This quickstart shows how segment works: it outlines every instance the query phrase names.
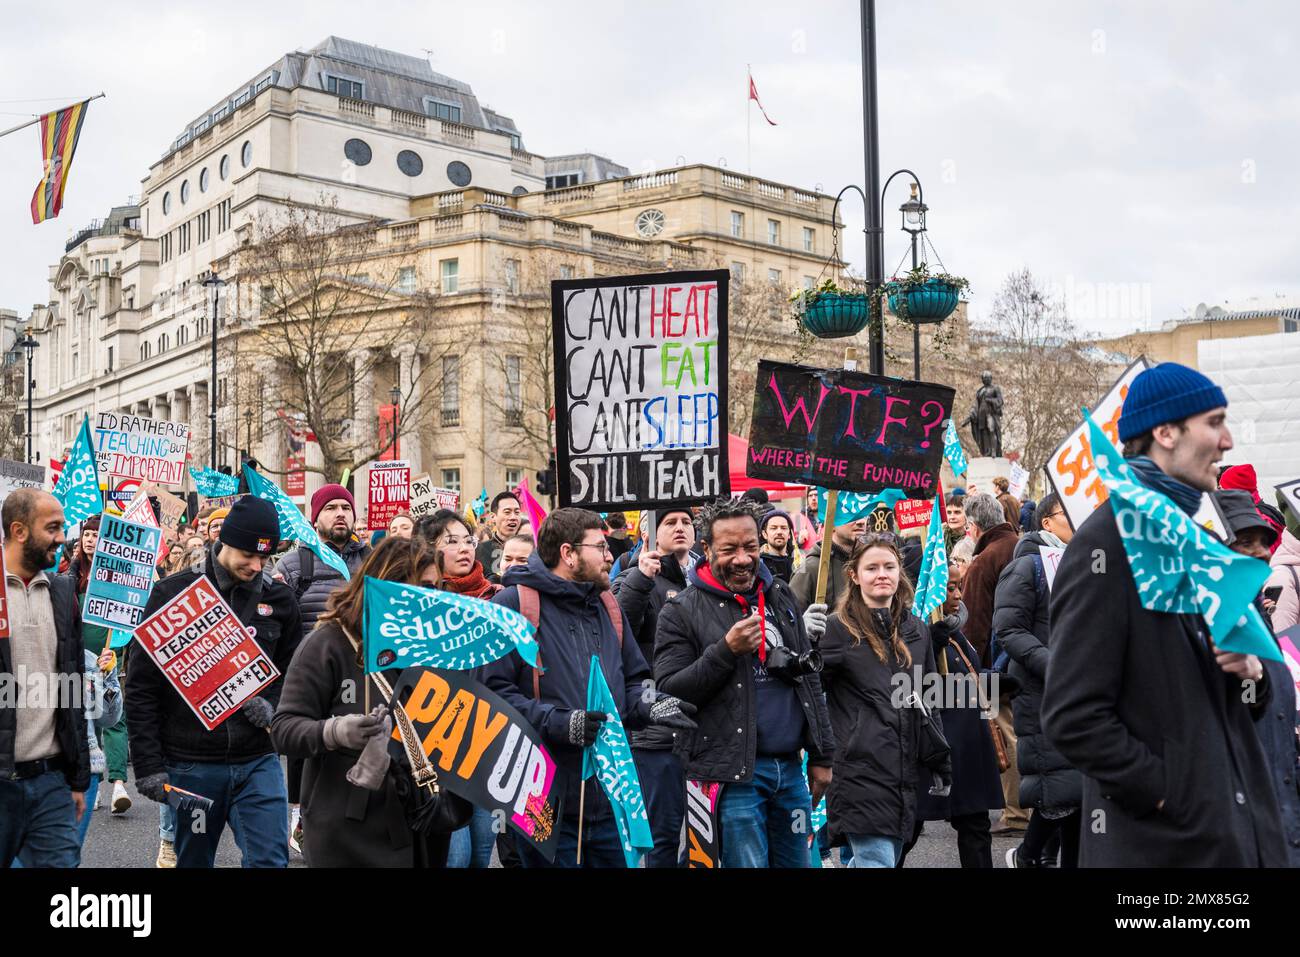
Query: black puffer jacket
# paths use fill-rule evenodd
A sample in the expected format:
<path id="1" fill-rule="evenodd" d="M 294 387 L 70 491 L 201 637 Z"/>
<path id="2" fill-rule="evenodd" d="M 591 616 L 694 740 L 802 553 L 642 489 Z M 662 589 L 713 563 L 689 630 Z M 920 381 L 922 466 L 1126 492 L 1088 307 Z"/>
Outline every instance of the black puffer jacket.
<path id="1" fill-rule="evenodd" d="M 883 663 L 865 641 L 857 642 L 836 613 L 830 616 L 820 646 L 824 662 L 822 678 L 837 739 L 832 782 L 827 797 L 827 812 L 832 844 L 841 844 L 849 834 L 883 835 L 910 841 L 914 829 L 918 781 L 923 773 L 918 762 L 922 710 L 902 705 L 912 691 L 925 694 L 914 680 L 917 667 L 922 675 L 934 675 L 935 660 L 928 626 L 908 612 L 897 630 L 911 657 L 911 664 L 899 661 L 888 648 Z"/>
<path id="2" fill-rule="evenodd" d="M 304 545 L 285 555 L 275 567 L 273 577 L 278 581 L 283 581 L 298 598 L 301 617 L 302 633 L 304 637 L 312 631 L 318 618 L 324 612 L 330 595 L 346 583 L 341 574 L 321 560 Z M 371 551 L 370 547 L 351 539 L 342 549 L 342 556 L 351 574 L 355 574 Z M 308 575 L 304 580 L 304 569 Z"/>
<path id="3" fill-rule="evenodd" d="M 60 675 L 75 675 L 75 688 L 83 687 L 84 659 L 81 615 L 76 593 L 75 581 L 64 576 L 47 576 L 57 641 L 56 652 L 56 667 Z M 86 720 L 83 703 L 78 697 L 75 706 L 57 708 L 55 720 L 55 736 L 65 762 L 65 777 L 72 792 L 84 792 L 90 784 L 89 753 Z M 0 698 L 0 778 L 7 778 L 13 772 L 17 724 L 17 713 L 12 694 L 2 694 Z M 12 680 L 13 668 L 12 638 L 0 640 L 0 677 L 6 685 Z M 13 628 L 21 628 L 21 623 L 12 623 Z"/>
<path id="4" fill-rule="evenodd" d="M 1050 652 L 1049 595 L 1038 552 L 1045 543 L 1039 532 L 1032 532 L 1018 542 L 1012 559 L 999 576 L 994 599 L 993 632 L 1010 657 L 1008 674 L 1019 682 L 1020 690 L 1011 700 L 1017 741 L 1016 754 L 1020 780 L 1019 798 L 1022 807 L 1062 810 L 1079 807 L 1082 800 L 1082 777 L 1050 743 L 1042 730 L 1040 714 Z"/>
<path id="5" fill-rule="evenodd" d="M 647 577 L 635 563 L 612 582 L 612 589 L 631 627 L 632 632 L 646 662 L 653 661 L 656 630 L 659 615 L 665 603 L 687 587 L 686 570 L 668 556 L 661 560 L 660 573 L 653 578 Z M 651 725 L 642 730 L 630 733 L 630 742 L 634 748 L 652 750 L 667 750 L 673 747 L 676 732 L 666 727 Z M 687 563 L 693 564 L 688 553 Z"/>
<path id="6" fill-rule="evenodd" d="M 706 781 L 751 782 L 757 753 L 756 697 L 753 654 L 734 655 L 723 641 L 726 634 L 745 614 L 738 602 L 699 584 L 698 566 L 687 576 L 692 585 L 667 602 L 660 613 L 655 646 L 655 678 L 659 690 L 696 705 L 698 730 L 679 735 L 675 749 L 686 766 L 688 778 Z M 805 747 L 812 765 L 831 766 L 834 739 L 819 676 L 810 674 L 795 681 L 795 690 L 805 716 Z M 764 601 L 769 614 L 781 632 L 782 642 L 795 653 L 812 649 L 791 587 L 775 578 L 760 563 L 760 576 L 764 581 Z"/>
<path id="7" fill-rule="evenodd" d="M 135 647 L 131 651 L 125 694 L 129 744 L 136 779 L 164 771 L 167 763 L 243 763 L 273 752 L 268 730 L 254 726 L 240 708 L 213 731 L 208 731 L 143 648 Z M 254 596 L 252 584 L 237 584 L 221 594 L 243 623 L 255 627 L 255 640 L 282 674 L 286 672 L 302 636 L 298 606 L 289 587 L 262 574 L 260 594 Z M 202 576 L 189 569 L 163 579 L 155 585 L 144 608 L 145 619 Z M 283 681 L 278 679 L 260 693 L 274 707 L 278 704 Z M 207 556 L 204 575 L 216 583 L 214 567 L 215 544 Z"/>

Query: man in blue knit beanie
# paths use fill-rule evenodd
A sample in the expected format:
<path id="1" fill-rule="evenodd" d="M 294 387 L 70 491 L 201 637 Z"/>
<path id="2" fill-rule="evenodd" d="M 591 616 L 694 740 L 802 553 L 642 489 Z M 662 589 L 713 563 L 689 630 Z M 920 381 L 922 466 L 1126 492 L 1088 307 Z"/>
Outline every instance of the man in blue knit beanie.
<path id="1" fill-rule="evenodd" d="M 1041 711 L 1046 737 L 1082 775 L 1080 867 L 1286 867 L 1284 839 L 1267 761 L 1254 730 L 1255 719 L 1264 720 L 1272 692 L 1258 658 L 1218 650 L 1201 615 L 1155 612 L 1143 607 L 1110 502 L 1103 503 L 1076 531 L 1056 573 L 1051 595 L 1048 664 Z M 1175 363 L 1162 363 L 1138 375 L 1125 398 L 1118 427 L 1125 458 L 1142 483 L 1165 494 L 1190 516 L 1217 482 L 1216 464 L 1232 446 L 1223 391 L 1203 374 Z"/>

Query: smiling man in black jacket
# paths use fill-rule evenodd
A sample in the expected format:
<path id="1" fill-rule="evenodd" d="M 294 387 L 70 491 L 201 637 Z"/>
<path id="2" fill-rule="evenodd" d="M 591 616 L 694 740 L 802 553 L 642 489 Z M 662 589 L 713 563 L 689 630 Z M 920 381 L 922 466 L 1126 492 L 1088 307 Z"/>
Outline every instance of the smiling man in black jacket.
<path id="1" fill-rule="evenodd" d="M 212 867 L 225 823 L 230 819 L 246 867 L 286 867 L 288 863 L 288 807 L 284 777 L 268 733 L 283 683 L 279 678 L 257 695 L 244 699 L 239 709 L 213 731 L 207 729 L 145 651 L 134 648 L 127 674 L 126 704 L 129 742 L 138 792 L 155 801 L 165 803 L 167 783 L 199 794 L 215 802 L 205 815 L 178 809 L 175 847 L 178 867 Z M 222 526 L 219 539 L 208 554 L 204 572 L 243 623 L 255 629 L 254 639 L 283 675 L 302 637 L 298 604 L 290 588 L 264 574 L 262 566 L 281 536 L 278 517 L 273 504 L 250 495 L 237 500 Z M 147 618 L 201 577 L 190 569 L 155 584 L 144 611 Z"/>
<path id="2" fill-rule="evenodd" d="M 804 656 L 811 648 L 790 586 L 773 577 L 760 560 L 759 521 L 763 509 L 751 501 L 721 499 L 703 508 L 698 518 L 705 559 L 687 574 L 691 587 L 668 602 L 660 613 L 655 649 L 655 676 L 660 690 L 697 706 L 699 729 L 678 739 L 677 752 L 685 758 L 687 778 L 723 784 L 718 813 L 722 831 L 721 854 L 723 867 L 806 867 L 809 863 L 808 839 L 811 810 L 830 783 L 834 741 L 825 699 L 817 673 L 775 675 L 768 667 L 776 655 Z M 803 777 L 800 751 L 808 750 L 810 791 Z"/>

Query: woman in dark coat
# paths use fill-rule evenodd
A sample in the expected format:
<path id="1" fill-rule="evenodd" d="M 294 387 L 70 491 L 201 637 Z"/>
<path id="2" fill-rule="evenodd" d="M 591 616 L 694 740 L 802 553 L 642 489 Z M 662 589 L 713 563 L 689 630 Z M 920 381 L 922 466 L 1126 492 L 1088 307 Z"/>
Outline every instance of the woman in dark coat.
<path id="1" fill-rule="evenodd" d="M 355 744 L 382 732 L 382 724 L 367 713 L 361 651 L 364 584 L 366 576 L 435 588 L 440 582 L 433 550 L 424 542 L 391 537 L 380 542 L 346 586 L 333 594 L 314 631 L 302 641 L 285 676 L 280 702 L 270 731 L 276 751 L 287 756 L 305 759 L 301 791 L 301 806 L 304 825 L 303 853 L 309 867 L 442 867 L 446 859 L 449 835 L 424 838 L 410 831 L 401 797 L 411 772 L 404 760 L 391 759 L 380 789 L 371 791 L 348 781 L 348 773 L 357 762 L 361 750 L 340 742 L 351 738 Z M 371 682 L 371 703 L 384 701 L 382 691 Z M 391 687 L 401 671 L 384 673 Z"/>
<path id="2" fill-rule="evenodd" d="M 957 834 L 959 856 L 962 868 L 992 868 L 989 810 L 998 810 L 1004 806 L 997 754 L 989 719 L 996 715 L 998 697 L 978 682 L 977 654 L 960 630 L 968 617 L 961 601 L 962 565 L 949 564 L 948 598 L 943 608 L 946 618 L 930 625 L 936 655 L 942 652 L 946 657 L 948 679 L 944 688 L 953 688 L 956 696 L 950 701 L 945 693 L 945 707 L 940 710 L 944 731 L 952 751 L 952 789 L 948 797 L 930 795 L 927 781 L 918 788 L 917 824 L 911 844 L 920 834 L 922 821 L 948 821 Z"/>
<path id="3" fill-rule="evenodd" d="M 1054 855 L 1045 850 L 1052 835 L 1060 834 L 1060 867 L 1077 867 L 1082 793 L 1082 776 L 1051 744 L 1043 731 L 1040 715 L 1051 640 L 1049 625 L 1049 593 L 1040 547 L 1064 547 L 1073 535 L 1057 495 L 1052 492 L 1043 498 L 1035 515 L 1037 530 L 1024 536 L 1017 545 L 1012 560 L 999 577 L 994 600 L 993 631 L 1010 658 L 1007 674 L 1020 685 L 1012 700 L 1021 807 L 1035 809 L 1021 845 L 1008 851 L 1008 867 L 1054 866 Z"/>
<path id="4" fill-rule="evenodd" d="M 914 828 L 918 780 L 932 777 L 918 767 L 923 713 L 919 707 L 902 704 L 914 693 L 923 694 L 924 688 L 915 686 L 914 667 L 934 681 L 935 663 L 928 626 L 910 613 L 914 589 L 902 573 L 902 560 L 892 535 L 871 534 L 857 540 L 846 566 L 847 585 L 819 646 L 825 663 L 822 677 L 836 739 L 832 782 L 826 799 L 831 845 L 848 843 L 855 867 L 894 867 Z M 948 778 L 949 765 L 929 769 Z"/>

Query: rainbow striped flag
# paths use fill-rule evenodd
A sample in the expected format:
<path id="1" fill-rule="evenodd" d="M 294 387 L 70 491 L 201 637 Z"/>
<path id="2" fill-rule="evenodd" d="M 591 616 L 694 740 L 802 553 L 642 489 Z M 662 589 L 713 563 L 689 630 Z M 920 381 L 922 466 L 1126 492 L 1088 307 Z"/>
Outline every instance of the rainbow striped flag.
<path id="1" fill-rule="evenodd" d="M 55 217 L 61 209 L 69 171 L 89 100 L 46 114 L 40 120 L 41 147 L 45 174 L 32 197 L 31 210 L 34 225 Z"/>

